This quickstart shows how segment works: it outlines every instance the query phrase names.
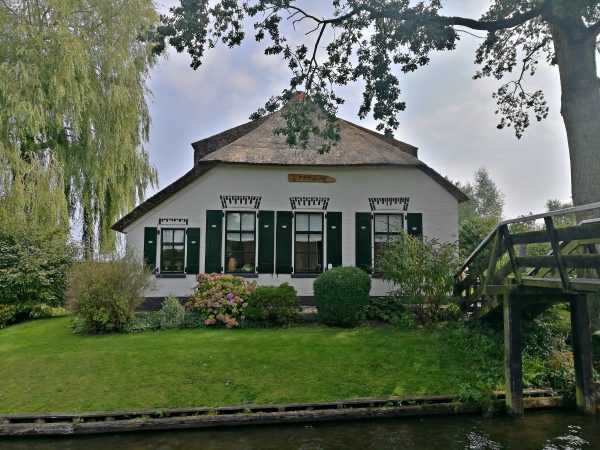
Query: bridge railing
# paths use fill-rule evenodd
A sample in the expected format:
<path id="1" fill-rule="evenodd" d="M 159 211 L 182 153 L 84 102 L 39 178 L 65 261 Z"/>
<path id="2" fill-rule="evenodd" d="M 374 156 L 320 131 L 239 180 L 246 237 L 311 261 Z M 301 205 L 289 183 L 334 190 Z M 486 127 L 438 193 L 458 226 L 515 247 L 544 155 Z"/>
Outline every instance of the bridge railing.
<path id="1" fill-rule="evenodd" d="M 600 240 L 600 202 L 545 213 L 526 216 L 500 222 L 484 239 L 464 262 L 456 275 L 456 282 L 454 292 L 465 312 L 480 309 L 487 300 L 488 295 L 520 285 L 538 288 L 559 289 L 569 292 L 576 290 L 589 291 L 600 291 L 600 256 L 597 251 Z M 543 226 L 536 225 L 536 221 L 543 221 Z"/>

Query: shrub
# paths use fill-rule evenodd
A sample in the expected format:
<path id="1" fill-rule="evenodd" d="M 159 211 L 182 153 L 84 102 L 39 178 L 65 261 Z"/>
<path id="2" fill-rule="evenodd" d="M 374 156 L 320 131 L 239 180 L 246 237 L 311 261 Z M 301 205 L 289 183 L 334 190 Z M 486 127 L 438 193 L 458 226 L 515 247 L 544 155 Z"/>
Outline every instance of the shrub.
<path id="1" fill-rule="evenodd" d="M 198 282 L 193 296 L 186 305 L 187 309 L 198 311 L 202 316 L 206 326 L 215 326 L 223 325 L 228 328 L 239 327 L 241 321 L 245 319 L 245 309 L 248 305 L 247 301 L 256 288 L 256 283 L 247 281 L 241 276 L 214 274 L 201 274 L 197 277 Z"/>
<path id="2" fill-rule="evenodd" d="M 77 318 L 76 331 L 92 334 L 118 332 L 124 331 L 128 322 L 131 318 L 136 307 L 142 302 L 144 294 L 148 286 L 149 275 L 142 263 L 128 253 L 125 257 L 108 261 L 96 261 L 92 260 L 79 263 L 70 271 L 67 282 L 67 307 Z"/>
<path id="3" fill-rule="evenodd" d="M 300 308 L 296 290 L 286 282 L 278 286 L 260 286 L 256 288 L 248 300 L 248 305 L 245 309 L 246 320 L 255 322 L 263 326 L 275 325 L 277 326 L 286 325 L 292 322 L 297 318 Z"/>
<path id="4" fill-rule="evenodd" d="M 0 291 L 2 295 L 1 302 L 6 305 L 30 305 L 45 304 L 51 306 L 63 306 L 66 273 L 73 260 L 75 253 L 74 247 L 69 244 L 65 232 L 58 230 L 50 231 L 38 229 L 31 225 L 20 223 L 17 227 L 4 223 L 0 223 Z"/>
<path id="5" fill-rule="evenodd" d="M 196 310 L 186 310 L 183 322 L 180 328 L 188 329 L 192 329 L 205 328 L 206 326 L 204 322 L 205 320 L 203 314 Z"/>
<path id="6" fill-rule="evenodd" d="M 20 322 L 28 320 L 55 317 L 67 314 L 67 311 L 61 307 L 53 307 L 43 304 L 14 304 L 12 305 L 0 305 L 0 328 Z"/>
<path id="7" fill-rule="evenodd" d="M 371 280 L 367 273 L 357 267 L 336 267 L 321 274 L 314 282 L 314 296 L 319 318 L 322 323 L 337 326 L 357 326 L 365 320 L 365 310 L 368 303 Z"/>
<path id="8" fill-rule="evenodd" d="M 439 320 L 444 317 L 443 305 L 448 302 L 454 283 L 454 276 L 459 266 L 456 245 L 451 243 L 442 243 L 437 240 L 425 238 L 422 240 L 418 237 L 403 233 L 398 243 L 385 250 L 378 262 L 378 266 L 382 273 L 384 280 L 392 282 L 395 287 L 393 294 L 398 300 L 409 307 L 421 323 L 426 323 Z"/>
<path id="9" fill-rule="evenodd" d="M 125 326 L 123 330 L 126 333 L 138 333 L 158 330 L 160 327 L 159 317 L 160 311 L 154 311 L 150 312 L 145 312 L 134 314 L 130 319 Z"/>
<path id="10" fill-rule="evenodd" d="M 408 311 L 405 305 L 392 296 L 370 299 L 366 311 L 366 317 L 371 320 L 379 320 L 399 327 L 410 328 L 416 326 L 416 321 L 413 314 Z"/>
<path id="11" fill-rule="evenodd" d="M 173 296 L 168 296 L 165 300 L 158 314 L 158 322 L 161 329 L 179 328 L 183 324 L 185 316 L 185 310 L 177 298 Z"/>

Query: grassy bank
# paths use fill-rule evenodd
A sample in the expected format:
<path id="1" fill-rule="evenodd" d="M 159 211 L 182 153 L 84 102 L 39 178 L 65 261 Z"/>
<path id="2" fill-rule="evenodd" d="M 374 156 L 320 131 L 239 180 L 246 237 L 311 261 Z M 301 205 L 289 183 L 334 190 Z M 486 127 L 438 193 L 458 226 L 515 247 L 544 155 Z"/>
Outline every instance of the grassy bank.
<path id="1" fill-rule="evenodd" d="M 247 403 L 268 403 L 330 400 L 369 396 L 457 393 L 460 385 L 467 385 L 482 367 L 481 357 L 457 344 L 443 331 L 364 327 L 350 330 L 319 327 L 303 327 L 283 329 L 201 330 L 175 330 L 138 334 L 89 337 L 72 334 L 69 328 L 70 317 L 29 322 L 0 330 L 0 412 L 80 411 L 211 406 Z"/>

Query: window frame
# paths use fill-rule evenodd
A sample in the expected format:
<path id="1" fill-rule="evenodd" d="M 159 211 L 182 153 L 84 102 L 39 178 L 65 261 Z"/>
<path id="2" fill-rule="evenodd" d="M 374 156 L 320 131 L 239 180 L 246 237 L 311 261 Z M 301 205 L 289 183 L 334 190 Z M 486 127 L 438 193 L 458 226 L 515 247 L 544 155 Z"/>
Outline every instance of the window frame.
<path id="1" fill-rule="evenodd" d="M 168 275 L 171 274 L 186 274 L 186 268 L 187 234 L 187 228 L 160 227 L 160 234 L 161 237 L 160 242 L 160 256 L 159 273 Z M 177 245 L 183 245 L 182 264 L 182 269 L 179 271 L 171 271 L 163 269 L 163 264 L 165 260 L 163 253 L 165 245 L 173 247 Z M 173 241 L 166 243 L 164 241 L 165 231 L 183 231 L 183 238 L 182 242 L 177 242 L 174 240 L 175 236 L 175 233 L 173 233 Z"/>
<path id="2" fill-rule="evenodd" d="M 377 245 L 376 247 L 377 241 L 376 240 L 377 236 L 386 236 L 386 245 L 390 246 L 389 245 L 391 236 L 401 236 L 404 231 L 406 231 L 406 214 L 398 212 L 383 212 L 379 213 L 373 213 L 372 218 L 373 218 L 372 223 L 372 241 L 373 253 L 372 257 L 373 265 L 373 271 L 377 265 Z M 390 223 L 389 216 L 397 216 L 401 218 L 401 228 L 397 231 L 390 231 Z M 387 216 L 387 232 L 376 231 L 377 218 L 383 216 Z"/>
<path id="3" fill-rule="evenodd" d="M 293 255 L 293 273 L 298 275 L 303 274 L 318 274 L 324 272 L 325 268 L 325 225 L 326 227 L 325 218 L 325 214 L 321 212 L 309 212 L 294 212 Z M 321 248 L 319 252 L 317 252 L 317 267 L 320 262 L 321 270 L 311 271 L 298 271 L 297 257 L 298 253 L 307 254 L 308 256 L 309 266 L 310 264 L 310 254 L 311 256 L 310 247 L 308 252 L 298 252 L 297 239 L 298 235 L 308 235 L 308 243 L 310 243 L 310 236 L 321 234 Z M 308 231 L 298 231 L 297 223 L 299 215 L 308 215 Z M 310 226 L 310 216 L 320 216 L 321 223 L 321 227 L 320 231 L 311 231 Z"/>
<path id="4" fill-rule="evenodd" d="M 257 229 L 257 211 L 253 210 L 252 211 L 244 210 L 224 210 L 223 233 L 223 273 L 228 274 L 245 274 L 243 275 L 255 274 L 257 269 L 257 254 L 258 250 Z M 233 241 L 236 242 L 243 242 L 241 239 L 242 234 L 252 234 L 253 236 L 254 250 L 251 252 L 241 251 L 235 251 L 230 253 L 239 253 L 248 254 L 252 253 L 253 257 L 253 267 L 251 271 L 243 271 L 239 269 L 234 271 L 228 271 L 227 266 L 228 256 L 227 245 L 228 239 L 227 237 L 228 233 L 236 233 L 240 235 L 240 241 Z M 253 217 L 253 230 L 251 231 L 242 229 L 242 214 L 251 214 Z M 238 230 L 228 228 L 230 214 L 240 214 L 240 226 Z"/>

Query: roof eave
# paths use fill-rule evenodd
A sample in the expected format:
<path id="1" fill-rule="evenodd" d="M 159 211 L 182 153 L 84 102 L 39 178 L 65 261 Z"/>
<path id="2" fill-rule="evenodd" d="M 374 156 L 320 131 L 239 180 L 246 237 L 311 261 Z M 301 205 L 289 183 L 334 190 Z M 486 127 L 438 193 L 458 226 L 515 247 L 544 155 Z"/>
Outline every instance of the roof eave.
<path id="1" fill-rule="evenodd" d="M 187 185 L 219 164 L 217 160 L 197 163 L 193 168 L 178 179 L 149 198 L 143 202 L 111 226 L 111 229 L 123 233 L 124 229 L 148 212 L 174 195 Z"/>

